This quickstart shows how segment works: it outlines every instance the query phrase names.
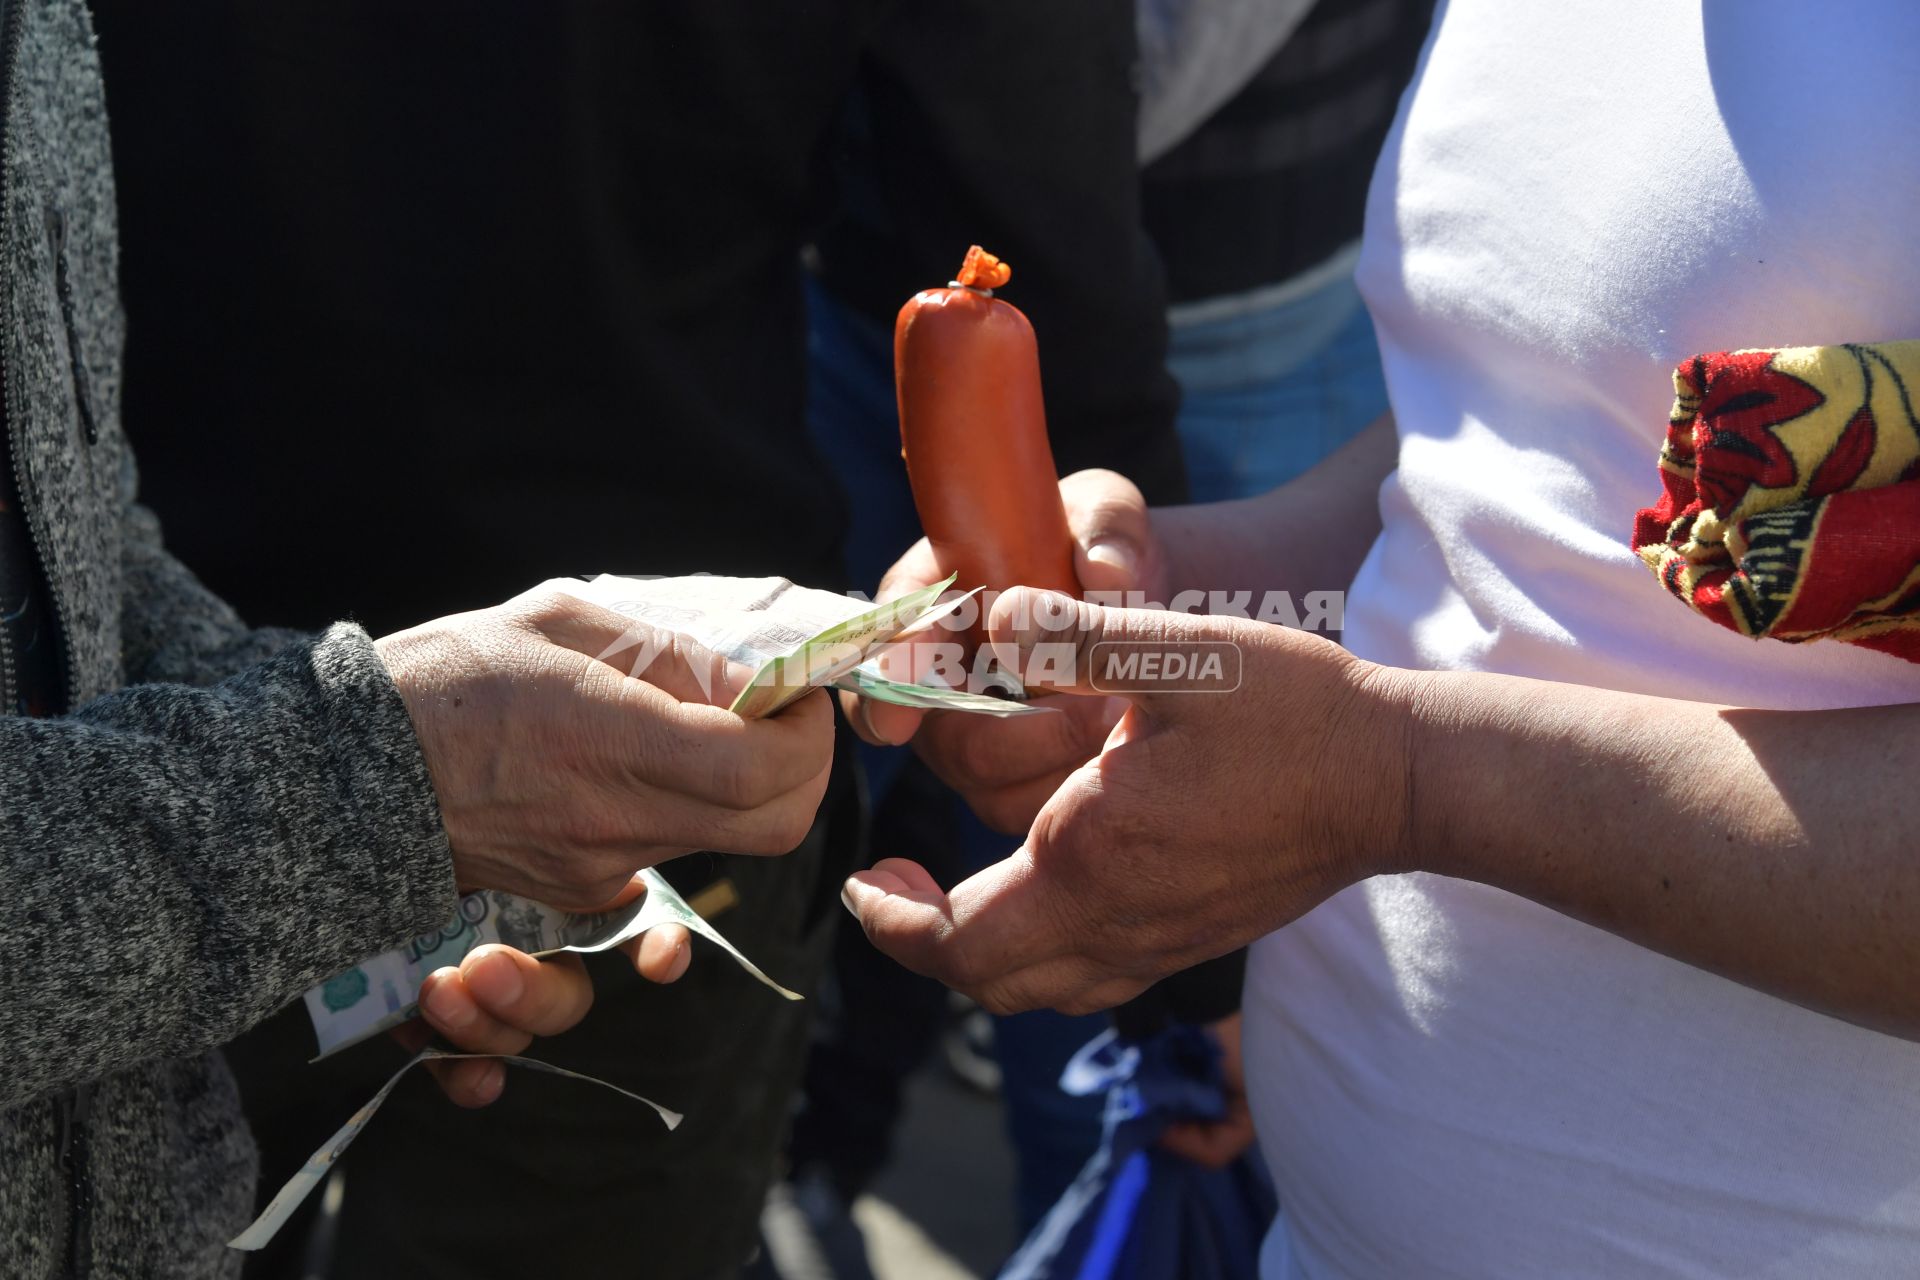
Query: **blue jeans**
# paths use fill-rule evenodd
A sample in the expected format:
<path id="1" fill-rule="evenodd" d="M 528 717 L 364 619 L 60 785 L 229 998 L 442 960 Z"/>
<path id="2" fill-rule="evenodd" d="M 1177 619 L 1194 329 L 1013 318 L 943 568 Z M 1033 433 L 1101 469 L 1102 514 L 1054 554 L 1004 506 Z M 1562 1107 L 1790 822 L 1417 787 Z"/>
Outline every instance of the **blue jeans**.
<path id="1" fill-rule="evenodd" d="M 1343 276 L 1304 298 L 1275 307 L 1193 324 L 1174 324 L 1168 362 L 1183 391 L 1178 421 L 1193 503 L 1214 502 L 1260 494 L 1307 471 L 1387 411 L 1387 395 L 1372 323 L 1349 276 Z"/>

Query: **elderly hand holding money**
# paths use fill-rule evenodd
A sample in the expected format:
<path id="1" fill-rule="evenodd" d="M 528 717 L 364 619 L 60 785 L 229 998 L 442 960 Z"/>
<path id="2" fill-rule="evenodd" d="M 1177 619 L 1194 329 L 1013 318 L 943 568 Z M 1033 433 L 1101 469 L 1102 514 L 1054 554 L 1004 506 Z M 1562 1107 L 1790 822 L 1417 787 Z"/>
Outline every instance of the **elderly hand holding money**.
<path id="1" fill-rule="evenodd" d="M 970 711 L 1003 719 L 1042 714 L 1025 703 L 892 679 L 872 659 L 890 643 L 941 616 L 948 578 L 875 607 L 777 579 L 695 578 L 556 580 L 496 609 L 443 621 L 380 642 L 415 725 L 436 786 L 464 895 L 446 925 L 339 973 L 305 994 L 321 1057 L 387 1031 L 417 1053 L 312 1156 L 232 1245 L 260 1249 L 329 1173 L 410 1067 L 425 1064 L 455 1103 L 483 1107 L 501 1094 L 505 1063 L 576 1079 L 576 1074 L 520 1055 L 535 1036 L 557 1034 L 585 1017 L 593 995 L 577 954 L 623 948 L 649 980 L 669 983 L 686 970 L 691 932 L 721 948 L 750 976 L 790 1001 L 802 998 L 765 974 L 704 919 L 650 865 L 695 847 L 754 853 L 779 853 L 804 837 L 826 781 L 832 720 L 820 688 L 831 684 L 892 705 Z M 680 1114 L 605 1081 L 594 1081 L 651 1107 L 670 1129 Z"/>
<path id="2" fill-rule="evenodd" d="M 554 904 L 609 907 L 639 894 L 632 870 L 698 847 L 757 853 L 780 853 L 802 840 L 824 789 L 831 761 L 832 721 L 823 697 L 804 700 L 778 719 L 744 722 L 721 709 L 751 673 L 696 645 L 665 637 L 641 679 L 595 657 L 645 625 L 567 594 L 535 591 L 485 612 L 440 621 L 384 639 L 379 646 L 415 722 L 441 804 L 460 884 L 512 889 Z M 518 1055 L 538 1036 L 559 1034 L 579 1021 L 592 1005 L 592 985 L 577 955 L 537 960 L 508 946 L 484 946 L 427 975 L 417 994 L 424 1021 L 454 1046 L 478 1054 Z M 462 1106 L 484 1106 L 501 1096 L 506 1067 L 492 1058 L 428 1063 L 446 1096 Z M 685 971 L 690 954 L 687 930 L 668 924 L 626 944 L 642 976 L 667 983 Z M 424 1046 L 428 1029 L 416 1023 L 395 1032 L 412 1049 Z"/>
<path id="3" fill-rule="evenodd" d="M 750 853 L 780 853 L 805 838 L 831 765 L 832 723 L 824 697 L 803 698 L 775 718 L 746 721 L 724 711 L 753 671 L 676 634 L 557 590 L 535 589 L 494 610 L 439 621 L 380 641 L 381 652 L 404 695 L 436 784 L 461 886 L 508 889 L 553 905 L 611 909 L 642 892 L 632 870 L 698 847 Z M 489 943 L 427 974 L 417 992 L 421 1022 L 395 1028 L 396 1038 L 417 1051 L 433 1032 L 471 1054 L 512 1055 L 581 1021 L 593 1002 L 591 981 L 576 954 L 536 959 L 510 946 Z M 497 1057 L 427 1063 L 446 1096 L 462 1106 L 485 1106 L 500 1097 L 507 1072 Z M 644 978 L 669 983 L 686 971 L 691 952 L 685 927 L 668 922 L 623 945 Z M 630 674 L 600 657 L 629 646 L 647 651 L 646 668 Z M 519 653 L 539 659 L 531 675 Z"/>
<path id="4" fill-rule="evenodd" d="M 561 908 L 586 911 L 609 904 L 638 869 L 696 849 L 755 854 L 782 854 L 803 840 L 824 792 L 832 757 L 832 717 L 824 697 L 799 698 L 781 716 L 748 721 L 724 709 L 753 673 L 674 632 L 555 590 L 538 588 L 494 609 L 443 619 L 380 640 L 380 652 L 404 698 L 430 772 L 461 887 L 499 889 Z M 630 645 L 653 659 L 634 675 L 599 656 Z"/>

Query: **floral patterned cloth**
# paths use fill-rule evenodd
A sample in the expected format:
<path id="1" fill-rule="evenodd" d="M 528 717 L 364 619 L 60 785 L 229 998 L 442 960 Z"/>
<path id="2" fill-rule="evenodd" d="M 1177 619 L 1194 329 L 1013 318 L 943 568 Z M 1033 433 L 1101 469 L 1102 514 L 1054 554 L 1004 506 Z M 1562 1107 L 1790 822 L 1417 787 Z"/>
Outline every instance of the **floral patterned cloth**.
<path id="1" fill-rule="evenodd" d="M 1725 352 L 1696 356 L 1674 370 L 1676 397 L 1659 463 L 1663 487 L 1659 502 L 1638 512 L 1631 545 L 1666 588 L 1708 619 L 1747 636 L 1797 642 L 1832 638 L 1920 662 L 1920 424 L 1914 398 L 1920 391 L 1920 342 Z"/>

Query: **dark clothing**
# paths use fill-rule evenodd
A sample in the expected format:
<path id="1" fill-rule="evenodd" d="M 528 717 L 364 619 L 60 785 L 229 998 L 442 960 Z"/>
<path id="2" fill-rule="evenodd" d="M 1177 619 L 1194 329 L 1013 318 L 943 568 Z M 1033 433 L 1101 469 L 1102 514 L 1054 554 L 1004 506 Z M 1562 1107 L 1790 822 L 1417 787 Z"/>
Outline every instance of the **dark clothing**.
<path id="1" fill-rule="evenodd" d="M 1147 228 L 1166 265 L 1171 299 L 1176 303 L 1232 295 L 1287 279 L 1322 262 L 1359 237 L 1373 167 L 1432 21 L 1433 0 L 1319 0 L 1279 50 L 1239 93 L 1186 138 L 1142 171 L 1143 209 Z"/>
<path id="2" fill-rule="evenodd" d="M 844 1202 L 850 1205 L 889 1161 L 908 1079 L 935 1048 L 949 1008 L 949 992 L 939 983 L 908 970 L 877 950 L 860 928 L 844 928 L 835 937 L 832 970 L 805 1067 L 802 1104 L 795 1117 L 787 1157 L 796 1177 L 817 1169 L 828 1178 Z M 955 823 L 957 799 L 918 759 L 907 762 L 875 805 L 871 836 L 873 858 L 912 857 L 944 885 L 965 878 Z"/>
<path id="3" fill-rule="evenodd" d="M 503 4 L 96 0 L 116 134 L 131 334 L 126 392 L 131 430 L 155 446 L 147 485 L 188 557 L 253 615 L 293 622 L 350 612 L 377 630 L 496 600 L 558 573 L 781 573 L 819 587 L 840 581 L 845 502 L 803 428 L 804 335 L 798 255 L 835 206 L 832 143 L 844 98 L 861 82 L 891 123 L 920 130 L 930 166 L 907 205 L 931 250 L 870 273 L 872 306 L 890 315 L 914 290 L 947 281 L 972 238 L 1012 257 L 1044 243 L 1063 268 L 1029 267 L 1011 292 L 1041 327 L 1057 438 L 1107 441 L 1106 463 L 1145 476 L 1178 475 L 1159 282 L 1136 222 L 1126 0 L 924 6 L 873 0 L 801 5 L 750 0 Z M 350 1155 L 339 1276 L 393 1273 L 403 1257 L 427 1273 L 631 1275 L 639 1241 L 651 1276 L 707 1277 L 743 1261 L 799 1069 L 808 1006 L 785 1006 L 704 950 L 683 982 L 655 990 L 600 964 L 601 999 L 585 1024 L 539 1049 L 688 1112 L 677 1134 L 563 1082 L 514 1080 L 501 1106 L 458 1115 L 410 1084 Z M 810 990 L 823 966 L 839 882 L 858 856 L 857 824 L 842 805 L 797 854 L 728 867 L 742 903 L 719 921 L 740 948 L 789 985 Z M 347 1092 L 308 1108 L 320 1129 L 280 1143 L 280 1156 L 297 1160 L 360 1099 Z M 933 159 L 965 160 L 992 200 L 967 203 L 932 179 Z M 669 873 L 695 889 L 717 863 L 693 858 Z M 248 1082 L 252 1098 L 302 1081 L 283 1073 Z"/>
<path id="4" fill-rule="evenodd" d="M 1122 1036 L 1139 1040 L 1163 1030 L 1172 1020 L 1207 1026 L 1239 1011 L 1247 954 L 1243 948 L 1169 976 L 1113 1012 L 1113 1021 Z"/>
<path id="5" fill-rule="evenodd" d="M 0 399 L 9 484 L 0 565 L 11 607 L 23 591 L 36 597 L 36 654 L 57 643 L 56 660 L 28 678 L 15 633 L 0 635 L 6 685 L 65 714 L 26 718 L 12 692 L 0 701 L 0 1173 L 0 1272 L 10 1279 L 238 1276 L 241 1256 L 224 1246 L 251 1215 L 255 1157 L 219 1045 L 326 975 L 447 919 L 454 907 L 452 864 L 424 759 L 405 707 L 368 635 L 344 624 L 317 638 L 251 630 L 163 549 L 156 520 L 135 501 L 135 470 L 119 417 L 122 324 L 116 277 L 115 206 L 99 70 L 85 8 L 78 0 L 11 0 L 0 7 Z"/>
<path id="6" fill-rule="evenodd" d="M 1129 81 L 1131 13 L 1124 0 L 899 7 L 877 0 L 803 6 L 734 0 L 518 5 L 204 2 L 183 7 L 97 0 L 123 204 L 129 420 L 168 446 L 147 460 L 147 486 L 190 564 L 256 615 L 292 624 L 353 612 L 375 630 L 481 604 L 555 574 L 606 571 L 776 573 L 824 586 L 838 579 L 844 503 L 801 428 L 804 324 L 795 254 L 834 209 L 834 128 L 851 85 L 867 86 L 899 252 L 867 262 L 836 236 L 822 253 L 845 297 L 887 321 L 914 290 L 947 282 L 972 238 L 1015 263 L 1014 298 L 1038 326 L 1058 462 L 1069 470 L 1091 455 L 1143 479 L 1180 475 L 1158 272 L 1139 226 Z M 343 508 L 378 518 L 329 524 Z"/>
<path id="7" fill-rule="evenodd" d="M 0 714 L 34 717 L 56 714 L 65 707 L 64 679 L 57 624 L 50 607 L 25 504 L 20 495 L 8 433 L 0 429 Z"/>
<path id="8" fill-rule="evenodd" d="M 353 613 L 376 632 L 495 601 L 552 576 L 603 572 L 777 574 L 828 587 L 838 576 L 843 503 L 800 430 L 803 326 L 796 251 L 823 209 L 821 141 L 876 6 L 726 2 L 482 4 L 304 0 L 166 5 L 98 0 L 120 184 L 129 333 L 126 417 L 154 447 L 146 481 L 186 560 L 250 614 L 289 624 Z"/>
<path id="9" fill-rule="evenodd" d="M 1184 463 L 1171 423 L 1179 393 L 1166 367 L 1165 293 L 1159 262 L 1141 226 L 1139 174 L 1134 157 L 1133 16 L 1128 3 L 999 4 L 984 2 L 920 4 L 882 30 L 866 49 L 838 159 L 845 190 L 840 216 L 817 239 L 817 271 L 830 293 L 891 334 L 897 311 L 913 292 L 949 282 L 974 240 L 1012 265 L 1012 281 L 998 293 L 1026 313 L 1036 330 L 1050 440 L 1060 473 L 1105 466 L 1129 476 L 1156 505 L 1185 500 Z"/>

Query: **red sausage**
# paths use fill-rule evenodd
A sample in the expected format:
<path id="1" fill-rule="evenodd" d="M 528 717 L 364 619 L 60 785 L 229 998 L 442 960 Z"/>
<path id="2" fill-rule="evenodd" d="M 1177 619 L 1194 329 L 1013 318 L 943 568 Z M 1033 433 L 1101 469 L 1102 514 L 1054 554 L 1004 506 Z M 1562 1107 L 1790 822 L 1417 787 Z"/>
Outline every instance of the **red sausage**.
<path id="1" fill-rule="evenodd" d="M 953 285 L 919 292 L 899 313 L 895 333 L 896 384 L 904 456 L 920 521 L 941 563 L 958 572 L 960 589 L 984 586 L 992 592 L 1023 584 L 1078 594 L 1072 542 L 1047 436 L 1036 342 L 1030 321 L 1016 308 L 991 294 L 1011 276 L 1007 265 L 973 245 Z"/>

